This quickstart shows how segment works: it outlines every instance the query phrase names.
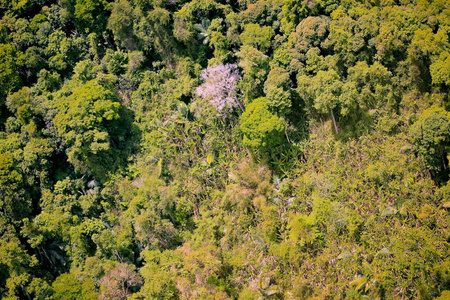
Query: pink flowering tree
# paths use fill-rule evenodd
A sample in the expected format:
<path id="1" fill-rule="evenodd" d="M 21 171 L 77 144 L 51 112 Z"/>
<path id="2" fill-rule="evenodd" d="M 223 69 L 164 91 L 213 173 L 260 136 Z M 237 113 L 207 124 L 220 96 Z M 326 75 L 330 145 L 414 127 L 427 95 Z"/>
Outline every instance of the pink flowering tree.
<path id="1" fill-rule="evenodd" d="M 203 70 L 200 77 L 204 82 L 196 90 L 196 94 L 204 99 L 207 99 L 218 111 L 223 117 L 232 112 L 235 107 L 239 107 L 244 112 L 243 106 L 237 98 L 236 90 L 238 82 L 240 78 L 239 72 L 236 64 L 221 64 L 209 67 Z"/>

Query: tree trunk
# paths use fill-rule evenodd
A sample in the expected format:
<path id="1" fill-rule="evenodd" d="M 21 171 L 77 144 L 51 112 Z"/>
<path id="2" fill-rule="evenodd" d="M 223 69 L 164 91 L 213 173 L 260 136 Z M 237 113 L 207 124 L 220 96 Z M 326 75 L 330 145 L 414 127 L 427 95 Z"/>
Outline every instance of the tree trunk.
<path id="1" fill-rule="evenodd" d="M 447 170 L 448 166 L 448 162 L 445 151 L 442 151 L 441 154 L 442 161 L 444 170 Z"/>
<path id="2" fill-rule="evenodd" d="M 240 108 L 242 112 L 245 112 L 244 108 L 241 102 L 237 99 L 236 98 L 236 102 Z"/>
<path id="3" fill-rule="evenodd" d="M 288 143 L 292 143 L 291 142 L 288 135 L 286 129 L 285 131 L 285 135 L 287 139 Z"/>
<path id="4" fill-rule="evenodd" d="M 337 126 L 333 110 L 334 109 L 330 108 L 330 111 L 332 119 L 336 134 L 338 134 L 338 130 L 339 131 Z"/>

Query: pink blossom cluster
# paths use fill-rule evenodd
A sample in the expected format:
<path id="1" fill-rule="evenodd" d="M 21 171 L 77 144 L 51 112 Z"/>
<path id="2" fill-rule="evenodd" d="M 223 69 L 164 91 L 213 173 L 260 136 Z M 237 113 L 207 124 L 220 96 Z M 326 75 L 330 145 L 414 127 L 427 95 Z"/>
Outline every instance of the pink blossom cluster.
<path id="1" fill-rule="evenodd" d="M 236 92 L 237 84 L 240 79 L 239 71 L 236 64 L 218 64 L 220 65 L 210 66 L 203 70 L 200 77 L 204 82 L 196 90 L 196 94 L 201 97 L 209 100 L 212 105 L 216 108 L 221 115 L 225 116 L 230 113 L 231 113 L 234 107 L 239 106 L 243 112 L 244 111 L 243 107 L 237 98 Z"/>

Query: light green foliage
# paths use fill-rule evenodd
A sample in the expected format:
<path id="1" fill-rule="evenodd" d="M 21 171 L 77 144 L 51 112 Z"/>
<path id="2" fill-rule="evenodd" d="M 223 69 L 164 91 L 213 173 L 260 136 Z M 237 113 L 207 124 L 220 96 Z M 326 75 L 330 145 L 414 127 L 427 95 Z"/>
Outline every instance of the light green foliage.
<path id="1" fill-rule="evenodd" d="M 196 24 L 208 23 L 209 21 L 203 20 L 207 17 L 208 13 L 216 16 L 222 7 L 221 5 L 212 0 L 202 1 L 195 0 L 186 3 L 184 6 L 173 14 L 173 34 L 176 39 L 188 47 L 188 50 L 191 56 L 200 57 L 204 54 L 202 46 L 199 46 L 195 40 L 196 34 L 196 29 L 195 31 Z"/>
<path id="2" fill-rule="evenodd" d="M 125 72 L 127 61 L 128 63 L 128 58 L 125 52 L 119 50 L 115 52 L 114 52 L 110 49 L 108 49 L 104 58 L 104 60 L 107 69 L 110 74 L 119 75 L 123 74 Z"/>
<path id="3" fill-rule="evenodd" d="M 81 283 L 76 279 L 74 275 L 70 274 L 63 274 L 57 278 L 52 285 L 54 291 L 53 298 L 56 299 L 78 299 L 81 295 Z"/>
<path id="4" fill-rule="evenodd" d="M 156 8 L 148 14 L 148 20 L 150 24 L 150 31 L 153 42 L 156 49 L 163 57 L 168 54 L 169 51 L 176 51 L 176 50 L 170 30 L 171 29 L 171 16 L 170 12 L 164 9 L 160 8 Z"/>
<path id="5" fill-rule="evenodd" d="M 370 67 L 364 62 L 360 62 L 353 67 L 348 69 L 348 73 L 347 81 L 343 82 L 341 78 L 334 69 L 324 70 L 319 70 L 315 76 L 309 77 L 306 75 L 302 75 L 297 78 L 298 85 L 297 90 L 299 94 L 305 101 L 308 109 L 314 108 L 311 113 L 315 110 L 321 114 L 325 114 L 329 113 L 336 133 L 340 130 L 337 125 L 338 122 L 345 127 L 347 134 L 357 136 L 364 132 L 364 128 L 368 129 L 372 122 L 372 115 L 375 109 L 382 111 L 388 111 L 396 108 L 397 100 L 393 94 L 391 83 L 391 74 L 383 65 L 376 63 Z"/>
<path id="6" fill-rule="evenodd" d="M 440 84 L 446 84 L 444 85 L 450 86 L 450 54 L 447 52 L 443 52 L 430 67 L 430 71 L 433 82 L 433 84 L 439 85 Z"/>
<path id="7" fill-rule="evenodd" d="M 424 57 L 428 56 L 430 57 L 437 56 L 441 53 L 449 50 L 450 46 L 448 39 L 446 36 L 445 32 L 441 30 L 434 34 L 431 28 L 426 29 L 420 29 L 414 32 L 414 36 L 411 42 L 411 46 L 408 50 L 410 56 L 420 56 Z"/>
<path id="8" fill-rule="evenodd" d="M 6 104 L 8 108 L 11 112 L 15 113 L 16 117 L 21 123 L 25 125 L 29 123 L 35 115 L 39 113 L 39 108 L 33 100 L 33 90 L 27 87 L 23 87 L 22 89 L 15 93 L 7 97 Z"/>
<path id="9" fill-rule="evenodd" d="M 271 40 L 274 35 L 274 30 L 270 27 L 266 26 L 262 27 L 257 24 L 248 23 L 244 27 L 244 32 L 240 35 L 240 39 L 243 45 L 247 45 L 252 46 L 264 53 L 269 49 Z"/>
<path id="10" fill-rule="evenodd" d="M 315 216 L 313 215 L 307 216 L 303 215 L 299 215 L 294 218 L 292 218 L 288 226 L 290 232 L 289 239 L 293 242 L 297 243 L 301 247 L 308 247 L 312 248 L 317 247 L 320 236 L 320 233 L 316 223 Z"/>
<path id="11" fill-rule="evenodd" d="M 192 23 L 192 18 L 189 13 L 186 7 L 182 7 L 179 11 L 175 12 L 174 17 L 174 35 L 177 39 L 181 41 L 186 42 L 193 38 L 194 36 L 194 27 Z"/>
<path id="12" fill-rule="evenodd" d="M 53 153 L 54 149 L 50 139 L 38 138 L 34 138 L 29 140 L 23 149 L 23 160 L 20 165 L 20 166 L 23 171 L 27 176 L 27 183 L 31 186 L 36 186 L 40 184 L 43 186 L 47 183 L 48 171 L 50 169 L 51 165 L 50 159 Z"/>
<path id="13" fill-rule="evenodd" d="M 91 30 L 95 31 L 102 30 L 106 20 L 104 7 L 107 5 L 107 2 L 103 0 L 76 0 L 74 15 L 81 28 L 83 28 L 87 33 Z"/>
<path id="14" fill-rule="evenodd" d="M 44 94 L 49 93 L 54 91 L 59 87 L 61 83 L 61 79 L 60 75 L 54 72 L 52 73 L 44 69 L 43 69 L 39 72 L 36 87 L 37 90 Z"/>
<path id="15" fill-rule="evenodd" d="M 409 71 L 411 79 L 410 80 L 422 90 L 426 90 L 430 88 L 431 83 L 438 85 L 441 84 L 445 84 L 445 73 L 446 67 L 445 58 L 450 48 L 448 38 L 442 30 L 434 33 L 430 27 L 425 29 L 420 29 L 415 31 L 414 36 L 408 49 L 408 61 L 410 62 Z"/>
<path id="16" fill-rule="evenodd" d="M 228 50 L 228 42 L 226 36 L 223 34 L 224 30 L 224 26 L 222 25 L 223 19 L 213 19 L 207 30 L 207 38 L 209 38 L 209 42 L 214 48 L 214 56 L 215 58 L 209 61 L 209 65 L 216 65 L 222 63 L 226 60 L 230 53 Z"/>
<path id="17" fill-rule="evenodd" d="M 55 125 L 59 134 L 64 140 L 68 147 L 68 159 L 80 171 L 91 171 L 95 173 L 108 166 L 105 162 L 109 160 L 104 156 L 111 148 L 111 138 L 108 129 L 108 125 L 119 119 L 119 113 L 120 104 L 117 100 L 117 95 L 112 91 L 99 84 L 96 80 L 92 80 L 76 88 L 70 95 L 59 98 L 56 104 L 57 114 L 55 117 Z M 107 160 L 102 164 L 98 165 L 103 159 Z"/>
<path id="18" fill-rule="evenodd" d="M 48 38 L 48 44 L 44 51 L 50 55 L 48 63 L 51 68 L 57 71 L 66 71 L 68 67 L 72 65 L 75 61 L 79 53 L 75 50 L 75 40 L 68 38 L 64 32 L 59 30 L 50 34 Z"/>
<path id="19" fill-rule="evenodd" d="M 380 59 L 379 61 L 390 68 L 396 67 L 399 61 L 403 60 L 406 56 L 407 52 L 407 45 L 410 44 L 412 38 L 415 31 L 419 29 L 418 15 L 414 14 L 412 9 L 410 8 L 403 10 L 398 10 L 391 6 L 383 9 L 382 14 L 386 20 L 379 25 L 379 34 L 375 37 L 375 41 L 377 52 L 376 56 Z"/>
<path id="20" fill-rule="evenodd" d="M 243 1 L 239 1 L 243 7 L 245 2 L 245 9 L 239 13 L 239 19 L 242 24 L 246 24 L 250 23 L 271 26 L 276 30 L 280 25 L 280 21 L 282 10 L 284 0 L 256 0 L 258 1 L 250 0 L 251 1 L 245 0 Z"/>
<path id="21" fill-rule="evenodd" d="M 410 133 L 416 150 L 420 155 L 428 168 L 435 170 L 440 170 L 441 167 L 446 168 L 449 166 L 446 164 L 449 143 L 450 127 L 450 114 L 443 108 L 438 106 L 434 106 L 422 112 L 423 113 L 410 129 Z"/>
<path id="22" fill-rule="evenodd" d="M 239 300 L 251 300 L 258 299 L 259 295 L 257 292 L 252 290 L 248 288 L 244 288 L 239 295 Z"/>
<path id="23" fill-rule="evenodd" d="M 98 294 L 94 292 L 94 285 L 92 281 L 88 279 L 83 282 L 83 283 L 76 279 L 76 277 L 72 274 L 62 274 L 53 282 L 52 286 L 53 292 L 52 299 L 58 300 L 69 299 L 83 299 L 92 300 L 97 299 Z"/>
<path id="24" fill-rule="evenodd" d="M 308 104 L 312 106 L 322 114 L 325 114 L 337 107 L 340 102 L 340 97 L 342 93 L 342 88 L 343 84 L 340 80 L 339 76 L 333 69 L 328 71 L 319 71 L 312 79 L 304 75 L 298 78 L 299 88 L 298 87 L 299 92 Z"/>
<path id="25" fill-rule="evenodd" d="M 327 199 L 319 197 L 313 194 L 314 198 L 312 212 L 308 215 L 301 214 L 293 217 L 288 225 L 289 229 L 289 237 L 291 241 L 297 243 L 302 247 L 313 249 L 316 249 L 324 246 L 326 242 L 323 240 L 325 231 L 330 235 L 341 234 L 347 228 L 348 217 L 342 204 L 336 202 L 332 202 Z"/>
<path id="26" fill-rule="evenodd" d="M 439 297 L 433 299 L 438 300 L 444 300 L 450 297 L 450 291 L 448 290 L 444 290 Z"/>
<path id="27" fill-rule="evenodd" d="M 30 268 L 34 267 L 38 262 L 36 257 L 29 255 L 21 244 L 12 225 L 8 223 L 4 217 L 0 217 L 0 257 L 1 255 L 0 264 L 1 268 L 0 277 L 0 281 L 2 285 L 1 289 L 2 295 L 13 297 L 18 295 L 21 284 L 25 284 L 31 279 L 28 273 Z"/>
<path id="28" fill-rule="evenodd" d="M 288 46 L 286 42 L 275 49 L 274 52 L 272 63 L 273 64 L 280 67 L 287 67 L 290 63 L 292 59 L 292 55 L 288 50 Z"/>
<path id="29" fill-rule="evenodd" d="M 89 60 L 84 60 L 77 63 L 74 68 L 74 74 L 73 79 L 83 83 L 85 83 L 95 78 L 96 72 L 95 65 Z"/>
<path id="30" fill-rule="evenodd" d="M 156 298 L 161 299 L 177 299 L 178 291 L 176 287 L 176 268 L 182 262 L 178 254 L 172 251 L 163 251 L 165 252 L 144 250 L 141 254 L 146 263 L 140 272 L 140 273 L 144 280 L 144 283 L 141 292 L 145 299 L 152 299 Z"/>
<path id="31" fill-rule="evenodd" d="M 371 61 L 374 52 L 372 39 L 376 36 L 373 32 L 379 26 L 370 18 L 374 18 L 370 15 L 365 17 L 365 19 L 355 20 L 340 9 L 332 11 L 331 16 L 332 20 L 330 24 L 329 43 L 333 45 L 333 49 L 337 55 L 340 64 L 341 64 L 348 68 L 354 65 L 359 60 Z M 362 14 L 369 13 L 363 11 Z M 373 29 L 369 27 L 373 25 Z"/>
<path id="32" fill-rule="evenodd" d="M 44 280 L 40 278 L 33 278 L 27 288 L 27 292 L 34 298 L 32 299 L 40 300 L 44 300 L 50 298 L 52 291 L 51 286 Z"/>
<path id="33" fill-rule="evenodd" d="M 268 102 L 266 98 L 258 98 L 248 105 L 246 111 L 242 114 L 239 128 L 244 135 L 243 142 L 244 145 L 253 149 L 260 149 L 264 151 L 268 150 L 273 147 L 280 145 L 285 127 L 283 122 L 275 115 L 270 112 Z"/>
<path id="34" fill-rule="evenodd" d="M 245 102 L 248 103 L 253 99 L 262 96 L 263 88 L 263 84 L 267 75 L 268 69 L 269 68 L 268 61 L 268 57 L 259 51 L 255 48 L 250 46 L 242 46 L 241 50 L 237 54 L 239 60 L 238 64 L 243 70 L 244 75 L 242 79 L 239 83 L 239 87 L 243 90 Z"/>
<path id="35" fill-rule="evenodd" d="M 328 68 L 327 67 L 324 57 L 320 55 L 320 51 L 321 50 L 316 47 L 309 49 L 307 53 L 306 54 L 306 65 L 305 67 L 308 72 L 315 74 L 319 71 L 324 71 Z"/>
<path id="36" fill-rule="evenodd" d="M 326 17 L 315 17 L 309 16 L 301 21 L 296 28 L 295 32 L 292 32 L 289 37 L 290 46 L 290 50 L 294 58 L 300 61 L 305 61 L 308 50 L 314 47 L 318 47 L 320 49 L 327 49 L 327 41 L 326 39 L 328 35 L 330 20 Z"/>
<path id="37" fill-rule="evenodd" d="M 12 38 L 14 45 L 18 48 L 16 49 L 20 50 L 24 49 L 32 45 L 34 41 L 34 36 L 29 28 L 29 21 L 23 18 L 18 18 L 20 19 L 17 19 L 14 25 L 16 32 L 10 36 Z"/>
<path id="38" fill-rule="evenodd" d="M 28 215 L 31 209 L 29 200 L 23 189 L 23 175 L 20 173 L 11 153 L 6 152 L 4 153 L 0 153 L 0 204 L 0 211 L 5 215 L 13 219 L 19 219 Z"/>
<path id="39" fill-rule="evenodd" d="M 136 46 L 134 42 L 133 22 L 135 18 L 133 14 L 133 8 L 128 1 L 124 0 L 120 0 L 113 3 L 112 6 L 111 16 L 108 19 L 107 28 L 111 30 L 118 45 L 127 49 L 132 49 Z"/>
<path id="40" fill-rule="evenodd" d="M 22 58 L 20 54 L 13 45 L 9 44 L 0 44 L 0 86 L 2 87 L 0 93 L 0 100 L 2 104 L 5 98 L 6 98 L 7 94 L 14 91 L 21 86 L 22 82 L 20 77 L 18 73 L 18 69 L 22 63 Z"/>
<path id="41" fill-rule="evenodd" d="M 31 31 L 35 32 L 39 29 L 41 25 L 47 21 L 48 21 L 48 19 L 45 15 L 41 14 L 37 14 L 30 20 L 30 24 L 29 27 Z"/>
<path id="42" fill-rule="evenodd" d="M 271 111 L 276 113 L 279 116 L 284 116 L 289 113 L 292 105 L 291 95 L 290 90 L 292 83 L 289 77 L 289 73 L 285 70 L 279 67 L 274 67 L 269 73 L 266 81 L 264 85 L 264 91 L 266 95 L 270 109 Z"/>
<path id="43" fill-rule="evenodd" d="M 297 0 L 287 0 L 289 1 L 284 1 L 282 9 L 283 17 L 281 20 L 281 30 L 287 35 L 294 31 L 300 20 L 301 19 L 306 17 L 308 12 L 308 8 L 305 2 Z"/>
<path id="44" fill-rule="evenodd" d="M 379 108 L 387 104 L 392 108 L 395 103 L 395 101 L 392 89 L 392 73 L 388 71 L 386 67 L 378 63 L 375 63 L 369 67 L 365 62 L 360 62 L 348 70 L 348 80 L 354 82 L 355 82 L 357 90 L 360 96 L 359 105 L 365 109 L 370 109 Z"/>
<path id="45" fill-rule="evenodd" d="M 97 214 L 100 209 L 99 200 L 99 190 L 94 187 L 95 183 L 90 182 L 85 186 L 83 180 L 72 180 L 68 179 L 56 183 L 54 191 L 44 191 L 41 200 L 42 212 L 31 222 L 27 220 L 22 233 L 33 247 L 42 253 L 46 253 L 46 256 L 42 259 L 44 263 L 49 264 L 56 270 L 66 270 L 68 264 L 70 263 L 71 268 L 81 268 L 87 257 L 94 254 L 95 246 L 93 242 L 95 234 L 101 232 L 104 227 L 103 223 L 97 219 L 91 219 L 88 217 Z"/>

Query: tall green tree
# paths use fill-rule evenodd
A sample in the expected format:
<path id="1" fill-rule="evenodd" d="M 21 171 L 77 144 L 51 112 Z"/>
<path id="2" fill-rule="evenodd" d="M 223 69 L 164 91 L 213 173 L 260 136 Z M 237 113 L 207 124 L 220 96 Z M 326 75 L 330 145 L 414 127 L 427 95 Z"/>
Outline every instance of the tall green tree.
<path id="1" fill-rule="evenodd" d="M 272 148 L 280 145 L 282 141 L 285 126 L 280 118 L 270 112 L 267 98 L 258 98 L 248 105 L 246 111 L 242 114 L 239 128 L 243 134 L 243 144 L 248 147 L 257 150 L 267 151 Z"/>
<path id="2" fill-rule="evenodd" d="M 289 38 L 290 46 L 290 50 L 293 56 L 293 58 L 303 62 L 306 60 L 306 54 L 308 50 L 314 47 L 318 47 L 319 49 L 324 50 L 328 48 L 329 44 L 327 38 L 329 34 L 330 18 L 323 16 L 309 16 L 301 21 L 297 26 L 295 31 L 290 34 Z"/>
<path id="3" fill-rule="evenodd" d="M 13 155 L 9 152 L 0 153 L 0 210 L 1 214 L 13 220 L 19 220 L 27 216 L 32 211 L 31 201 L 24 188 L 23 175 L 21 174 L 16 162 L 14 160 Z"/>
<path id="4" fill-rule="evenodd" d="M 271 27 L 267 26 L 262 27 L 257 24 L 248 23 L 244 25 L 244 30 L 240 37 L 241 41 L 244 45 L 248 45 L 254 47 L 263 53 L 266 53 L 270 46 L 271 40 L 275 33 Z"/>
<path id="5" fill-rule="evenodd" d="M 411 137 L 416 150 L 424 162 L 427 168 L 436 171 L 443 169 L 447 171 L 448 167 L 448 157 L 447 159 L 450 143 L 450 113 L 443 108 L 438 106 L 433 106 L 425 111 L 413 125 L 410 130 Z"/>
<path id="6" fill-rule="evenodd" d="M 76 0 L 74 14 L 76 21 L 77 25 L 87 33 L 90 32 L 96 32 L 101 33 L 105 29 L 107 22 L 107 12 L 106 7 L 108 2 L 104 0 Z"/>
<path id="7" fill-rule="evenodd" d="M 280 67 L 274 67 L 269 73 L 267 79 L 264 84 L 264 91 L 268 100 L 269 106 L 271 110 L 281 117 L 287 115 L 291 111 L 292 103 L 291 93 L 290 90 L 292 85 L 292 81 L 290 80 L 289 73 L 284 69 Z"/>
<path id="8" fill-rule="evenodd" d="M 119 100 L 119 96 L 112 86 L 107 84 L 103 85 L 94 79 L 74 88 L 74 90 L 67 95 L 62 95 L 56 98 L 55 108 L 57 113 L 54 119 L 55 127 L 67 146 L 67 151 L 68 159 L 74 166 L 77 171 L 89 173 L 104 177 L 113 165 L 117 165 L 117 161 L 115 155 L 119 155 L 121 149 L 127 148 L 125 144 L 129 133 L 130 128 L 126 124 L 126 115 L 121 119 L 121 112 L 126 114 Z"/>
<path id="9" fill-rule="evenodd" d="M 8 94 L 15 91 L 17 89 L 22 85 L 22 81 L 19 75 L 19 69 L 22 64 L 22 56 L 20 52 L 18 52 L 14 46 L 10 44 L 0 44 L 0 84 L 1 88 L 0 93 L 0 105 L 2 106 Z"/>
<path id="10" fill-rule="evenodd" d="M 94 292 L 94 285 L 92 281 L 88 279 L 82 283 L 72 274 L 62 274 L 56 278 L 52 285 L 53 292 L 52 299 L 58 300 L 69 299 L 81 299 L 92 300 L 97 299 L 98 294 Z"/>
<path id="11" fill-rule="evenodd" d="M 307 103 L 321 114 L 330 113 L 336 134 L 339 131 L 334 110 L 339 107 L 342 91 L 343 84 L 337 72 L 333 70 L 329 70 L 327 71 L 320 71 L 312 78 L 305 75 L 300 76 L 297 80 L 298 82 L 298 89 L 299 93 Z"/>
<path id="12" fill-rule="evenodd" d="M 132 5 L 128 1 L 124 0 L 113 2 L 111 14 L 108 20 L 107 28 L 113 32 L 115 41 L 116 41 L 117 45 L 126 49 L 134 50 L 137 47 L 136 42 L 136 37 L 133 29 L 134 25 L 134 22 L 136 19 Z"/>
<path id="13" fill-rule="evenodd" d="M 268 57 L 264 54 L 252 46 L 244 45 L 237 54 L 239 59 L 238 64 L 243 70 L 243 75 L 242 79 L 239 83 L 239 87 L 240 87 L 244 95 L 245 103 L 249 103 L 253 99 L 263 96 L 263 92 L 264 82 L 266 78 L 267 74 L 269 70 Z"/>
<path id="14" fill-rule="evenodd" d="M 30 280 L 30 273 L 31 268 L 37 265 L 37 258 L 29 255 L 24 248 L 16 234 L 14 227 L 10 224 L 4 216 L 0 216 L 0 287 L 0 294 L 4 297 L 8 296 L 14 299 L 18 299 L 18 296 L 22 295 L 22 297 L 26 296 L 26 292 L 25 287 Z"/>

